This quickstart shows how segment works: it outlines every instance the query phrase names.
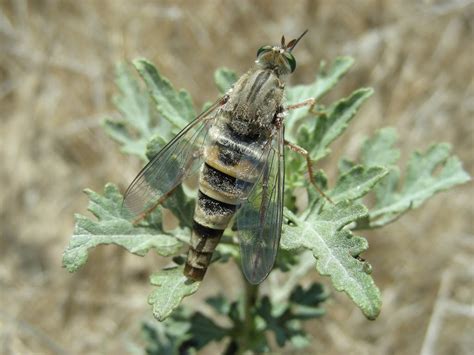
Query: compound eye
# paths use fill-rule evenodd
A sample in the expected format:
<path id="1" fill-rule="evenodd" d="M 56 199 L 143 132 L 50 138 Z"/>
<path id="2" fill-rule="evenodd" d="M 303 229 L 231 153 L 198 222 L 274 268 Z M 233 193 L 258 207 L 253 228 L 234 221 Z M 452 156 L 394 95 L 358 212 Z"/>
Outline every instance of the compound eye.
<path id="1" fill-rule="evenodd" d="M 268 45 L 267 46 L 263 46 L 258 49 L 257 54 L 257 58 L 264 53 L 268 52 L 272 50 L 272 46 Z"/>
<path id="2" fill-rule="evenodd" d="M 296 61 L 294 57 L 291 53 L 287 52 L 285 52 L 284 55 L 285 58 L 290 67 L 292 73 L 295 70 L 296 66 Z"/>

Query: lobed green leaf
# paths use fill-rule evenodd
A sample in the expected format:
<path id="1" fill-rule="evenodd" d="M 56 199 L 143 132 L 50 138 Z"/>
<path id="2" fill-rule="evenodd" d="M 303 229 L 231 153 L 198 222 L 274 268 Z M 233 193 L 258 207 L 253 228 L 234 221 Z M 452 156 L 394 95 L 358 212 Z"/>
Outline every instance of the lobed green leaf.
<path id="1" fill-rule="evenodd" d="M 397 134 L 395 129 L 391 127 L 382 128 L 382 129 L 370 139 L 368 139 L 363 143 L 361 151 L 361 163 L 369 167 L 374 166 L 380 166 L 391 167 L 395 166 L 400 156 L 400 151 L 396 148 L 394 146 L 397 140 Z"/>
<path id="2" fill-rule="evenodd" d="M 215 296 L 212 296 L 206 299 L 206 303 L 210 306 L 218 313 L 222 315 L 225 315 L 229 313 L 231 305 L 230 301 L 223 295 L 219 293 Z"/>
<path id="3" fill-rule="evenodd" d="M 99 245 L 112 244 L 120 246 L 132 253 L 141 256 L 145 255 L 151 248 L 159 254 L 163 256 L 169 256 L 177 253 L 183 244 L 175 237 L 184 233 L 177 229 L 175 235 L 164 233 L 161 229 L 161 214 L 158 210 L 148 218 L 145 224 L 138 226 L 133 225 L 127 218 L 122 208 L 122 196 L 115 185 L 107 183 L 103 196 L 89 190 L 85 190 L 91 200 L 88 209 L 98 218 L 97 222 L 81 215 L 76 215 L 76 222 L 73 235 L 68 246 L 64 251 L 63 264 L 68 271 L 74 272 L 87 262 L 89 250 Z"/>
<path id="4" fill-rule="evenodd" d="M 145 351 L 147 355 L 173 355 L 178 354 L 183 343 L 187 340 L 185 331 L 189 328 L 189 324 L 183 324 L 183 326 L 179 333 L 173 332 L 173 327 L 176 324 L 166 324 L 158 322 L 147 322 L 142 325 L 142 333 L 145 343 Z"/>
<path id="5" fill-rule="evenodd" d="M 461 163 L 457 157 L 452 155 L 450 145 L 443 143 L 433 145 L 424 153 L 417 152 L 413 153 L 408 164 L 403 185 L 401 185 L 399 168 L 395 164 L 399 157 L 399 150 L 393 147 L 396 140 L 395 130 L 388 128 L 381 130 L 375 135 L 364 143 L 361 155 L 362 162 L 368 166 L 376 164 L 383 164 L 389 168 L 389 174 L 375 187 L 376 202 L 374 208 L 370 210 L 368 218 L 359 222 L 357 228 L 374 228 L 383 226 L 397 219 L 410 209 L 419 207 L 429 198 L 436 193 L 446 190 L 456 185 L 469 181 L 470 177 L 463 169 Z"/>
<path id="6" fill-rule="evenodd" d="M 353 236 L 349 230 L 342 228 L 348 224 L 356 221 L 366 216 L 367 210 L 363 205 L 342 201 L 323 210 L 318 216 L 316 209 L 303 220 L 287 211 L 286 214 L 292 225 L 284 225 L 284 232 L 282 236 L 281 245 L 282 249 L 297 250 L 302 248 L 311 250 L 316 260 L 316 268 L 321 275 L 330 276 L 336 290 L 346 292 L 368 319 L 375 319 L 380 312 L 381 302 L 380 293 L 373 280 L 367 272 L 368 268 L 367 263 L 360 260 L 359 255 L 368 248 L 368 243 L 364 238 Z"/>
<path id="7" fill-rule="evenodd" d="M 184 297 L 194 294 L 198 289 L 200 285 L 200 282 L 191 281 L 187 277 L 183 275 L 183 267 L 181 266 L 170 269 L 166 269 L 154 274 L 150 278 L 150 283 L 158 287 L 149 295 L 148 302 L 151 306 L 152 304 L 153 314 L 157 320 L 162 321 L 168 317 L 179 305 Z"/>
<path id="8" fill-rule="evenodd" d="M 325 182 L 320 182 L 322 177 L 315 177 L 318 184 L 331 199 L 334 204 L 342 201 L 356 201 L 368 193 L 386 176 L 388 172 L 385 168 L 377 166 L 373 166 L 369 168 L 359 165 L 353 165 L 340 175 L 334 189 L 328 190 Z M 320 210 L 327 202 L 325 198 L 317 191 L 313 188 L 309 188 L 309 205 L 305 212 L 303 212 L 301 217 L 305 218 L 310 214 Z"/>
<path id="9" fill-rule="evenodd" d="M 191 336 L 190 339 L 193 346 L 197 350 L 201 349 L 208 344 L 213 341 L 218 341 L 229 335 L 230 330 L 226 328 L 222 327 L 218 325 L 212 320 L 200 312 L 195 312 L 190 319 L 190 323 L 191 325 L 189 331 L 188 331 Z"/>
<path id="10" fill-rule="evenodd" d="M 330 151 L 328 147 L 332 142 L 344 132 L 352 118 L 353 118 L 362 104 L 373 94 L 373 90 L 369 88 L 363 88 L 355 91 L 348 97 L 340 100 L 329 108 L 319 117 L 301 126 L 298 133 L 297 143 L 308 151 L 314 161 L 320 160 L 327 155 Z"/>
<path id="11" fill-rule="evenodd" d="M 369 98 L 373 93 L 373 89 L 360 89 L 353 92 L 350 96 L 339 101 L 326 110 L 322 111 L 319 117 L 312 117 L 311 121 L 302 123 L 299 128 L 296 140 L 296 143 L 308 151 L 313 161 L 320 160 L 330 152 L 329 145 L 338 137 L 343 133 L 349 123 L 365 100 Z M 287 154 L 285 165 L 286 167 L 285 184 L 288 192 L 285 193 L 287 203 L 287 207 L 292 208 L 291 192 L 294 188 L 307 186 L 307 179 L 306 175 L 307 167 L 305 160 L 302 156 L 295 153 Z"/>
<path id="12" fill-rule="evenodd" d="M 292 343 L 294 347 L 300 349 L 309 345 L 309 339 L 303 328 L 301 321 L 320 317 L 325 314 L 325 310 L 321 307 L 321 303 L 327 299 L 328 294 L 320 284 L 314 283 L 305 289 L 298 285 L 290 294 L 286 303 L 273 303 L 268 296 L 264 296 L 257 307 L 256 312 L 265 322 L 263 329 L 274 333 L 276 341 L 281 348 L 288 342 Z"/>
<path id="13" fill-rule="evenodd" d="M 377 166 L 372 166 L 368 168 L 359 165 L 353 167 L 345 173 L 339 176 L 336 186 L 331 190 L 328 193 L 332 201 L 335 203 L 346 200 L 354 201 L 369 193 L 375 185 L 388 174 L 388 170 L 383 167 Z"/>
<path id="14" fill-rule="evenodd" d="M 268 296 L 264 296 L 261 300 L 260 304 L 257 310 L 257 314 L 265 321 L 265 330 L 273 332 L 277 343 L 280 347 L 284 346 L 286 342 L 290 342 L 297 337 L 300 341 L 303 337 L 307 341 L 301 346 L 303 347 L 308 345 L 309 341 L 307 340 L 307 336 L 301 325 L 301 323 L 292 319 L 288 307 L 284 307 L 277 312 L 275 312 L 276 306 L 272 304 Z"/>
<path id="15" fill-rule="evenodd" d="M 314 98 L 318 100 L 324 96 L 328 91 L 334 87 L 343 75 L 347 72 L 354 62 L 353 58 L 349 57 L 338 57 L 328 69 L 325 62 L 321 62 L 320 68 L 315 80 L 313 83 L 306 85 L 297 85 L 286 89 L 286 98 L 289 105 L 298 103 L 310 98 Z M 295 127 L 298 127 L 300 121 L 310 115 L 311 115 L 307 107 L 291 110 L 285 120 L 286 122 L 286 134 L 288 139 L 292 141 L 296 141 L 294 134 L 296 133 Z"/>
<path id="16" fill-rule="evenodd" d="M 172 85 L 169 80 L 162 76 L 158 71 L 153 64 L 144 59 L 139 59 L 132 62 L 142 77 L 146 85 L 151 96 L 155 102 L 157 110 L 173 127 L 175 134 L 184 127 L 184 126 L 196 117 L 196 113 L 194 109 L 190 94 L 184 90 L 177 91 Z"/>
<path id="17" fill-rule="evenodd" d="M 114 97 L 114 104 L 122 115 L 122 119 L 105 119 L 103 122 L 105 132 L 113 139 L 122 145 L 121 151 L 127 154 L 136 155 L 143 159 L 145 158 L 144 153 L 146 145 L 154 132 L 152 125 L 152 112 L 149 103 L 148 97 L 128 68 L 126 64 L 122 63 L 116 66 L 116 84 L 119 90 L 119 94 Z"/>

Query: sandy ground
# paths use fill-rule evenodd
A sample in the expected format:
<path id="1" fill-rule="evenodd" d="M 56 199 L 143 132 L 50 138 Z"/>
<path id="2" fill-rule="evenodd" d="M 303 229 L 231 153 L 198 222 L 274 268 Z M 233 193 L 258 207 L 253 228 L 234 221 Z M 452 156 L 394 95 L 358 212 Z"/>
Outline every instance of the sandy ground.
<path id="1" fill-rule="evenodd" d="M 117 115 L 110 99 L 115 91 L 113 80 L 115 63 L 139 57 L 149 58 L 176 86 L 189 89 L 199 107 L 205 100 L 212 100 L 218 95 L 212 80 L 214 69 L 223 65 L 242 73 L 248 68 L 261 44 L 277 43 L 282 33 L 291 38 L 308 28 L 309 32 L 295 52 L 299 66 L 290 83 L 310 83 L 322 59 L 330 60 L 339 55 L 351 55 L 357 60 L 353 69 L 325 101 L 346 95 L 359 86 L 374 86 L 375 92 L 351 127 L 334 148 L 334 154 L 324 161 L 324 167 L 333 172 L 341 154 L 354 155 L 365 136 L 384 126 L 395 126 L 400 134 L 403 162 L 414 149 L 425 149 L 431 142 L 449 141 L 471 175 L 474 171 L 474 40 L 474 2 L 465 0 L 437 1 L 389 0 L 323 1 L 163 1 L 88 0 L 84 1 L 35 0 L 0 0 L 0 10 L 0 208 L 0 354 L 122 354 L 141 346 L 140 323 L 152 317 L 145 299 L 150 291 L 147 276 L 160 267 L 159 257 L 149 255 L 143 259 L 127 255 L 112 246 L 94 250 L 86 267 L 73 276 L 60 267 L 62 252 L 73 230 L 73 212 L 85 212 L 87 199 L 80 191 L 87 186 L 99 191 L 108 180 L 125 187 L 141 165 L 136 159 L 122 156 L 100 128 L 102 118 Z M 372 263 L 374 277 L 383 294 L 384 307 L 378 321 L 368 322 L 345 295 L 337 294 L 327 303 L 328 316 L 307 326 L 314 339 L 308 353 L 329 354 L 467 354 L 474 349 L 473 274 L 473 187 L 467 184 L 437 197 L 383 230 L 365 233 L 371 246 L 365 257 Z M 193 299 L 193 305 L 218 290 L 234 298 L 241 288 L 235 266 L 216 266 L 209 274 L 204 287 Z M 207 353 L 222 349 L 216 344 Z M 282 353 L 296 353 L 287 347 Z M 307 280 L 320 278 L 314 273 Z"/>

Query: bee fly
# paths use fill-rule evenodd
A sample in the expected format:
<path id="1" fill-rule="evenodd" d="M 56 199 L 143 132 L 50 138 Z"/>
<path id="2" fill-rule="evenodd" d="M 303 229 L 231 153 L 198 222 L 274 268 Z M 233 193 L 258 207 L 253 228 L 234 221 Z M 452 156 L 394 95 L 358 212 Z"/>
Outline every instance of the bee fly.
<path id="1" fill-rule="evenodd" d="M 273 267 L 281 234 L 284 201 L 284 145 L 306 156 L 310 179 L 315 187 L 309 156 L 305 150 L 284 140 L 284 129 L 283 120 L 286 110 L 314 104 L 316 100 L 310 99 L 295 105 L 283 107 L 284 87 L 283 77 L 295 71 L 296 62 L 292 52 L 299 40 L 305 35 L 306 30 L 302 35 L 286 44 L 283 36 L 280 46 L 264 46 L 259 49 L 255 66 L 242 76 L 226 94 L 189 124 L 156 155 L 142 170 L 129 186 L 124 196 L 124 204 L 137 220 L 141 220 L 158 205 L 162 203 L 183 180 L 199 169 L 199 191 L 193 219 L 193 229 L 184 274 L 192 280 L 202 280 L 208 267 L 213 253 L 224 231 L 234 216 L 240 246 L 243 272 L 250 283 L 257 284 L 265 279 Z"/>

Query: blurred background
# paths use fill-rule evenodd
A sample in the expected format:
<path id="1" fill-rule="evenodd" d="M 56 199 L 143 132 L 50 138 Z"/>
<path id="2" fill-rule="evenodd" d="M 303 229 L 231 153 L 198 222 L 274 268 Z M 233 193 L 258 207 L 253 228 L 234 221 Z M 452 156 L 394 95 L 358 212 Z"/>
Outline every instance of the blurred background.
<path id="1" fill-rule="evenodd" d="M 366 103 L 346 133 L 340 138 L 322 167 L 335 173 L 337 160 L 343 155 L 354 156 L 364 137 L 385 126 L 394 126 L 399 131 L 403 165 L 412 150 L 427 148 L 432 142 L 449 141 L 471 176 L 474 172 L 474 2 L 465 0 L 437 0 L 257 1 L 152 1 L 98 0 L 94 1 L 24 0 L 0 0 L 0 239 L 0 354 L 124 353 L 141 347 L 140 324 L 152 318 L 146 299 L 150 291 L 148 275 L 160 267 L 156 254 L 141 258 L 124 254 L 116 247 L 104 247 L 94 250 L 85 268 L 73 275 L 61 268 L 62 253 L 72 233 L 74 212 L 86 213 L 87 200 L 81 189 L 88 187 L 100 192 L 108 180 L 125 188 L 142 165 L 137 159 L 120 155 L 117 145 L 102 132 L 101 119 L 118 115 L 110 101 L 114 93 L 114 64 L 140 57 L 147 57 L 179 88 L 186 88 L 193 96 L 197 107 L 217 96 L 212 72 L 222 65 L 243 73 L 253 62 L 260 45 L 278 43 L 282 34 L 290 39 L 310 29 L 295 51 L 298 67 L 289 84 L 311 83 L 321 60 L 330 61 L 339 55 L 353 55 L 356 65 L 324 101 L 328 103 L 362 86 L 373 86 L 376 94 Z M 376 322 L 367 321 L 344 294 L 333 293 L 324 318 L 306 325 L 314 339 L 308 353 L 331 354 L 469 354 L 474 348 L 473 275 L 472 262 L 474 254 L 473 230 L 474 210 L 472 183 L 441 194 L 382 230 L 361 233 L 369 239 L 370 249 L 364 256 L 373 265 L 373 276 L 382 292 L 384 305 Z M 212 267 L 203 286 L 187 303 L 197 305 L 208 295 L 223 291 L 233 299 L 242 290 L 238 269 L 230 264 Z M 329 282 L 313 273 L 307 279 Z M 215 344 L 206 353 L 214 353 L 222 348 Z M 289 347 L 281 352 L 295 353 Z"/>

